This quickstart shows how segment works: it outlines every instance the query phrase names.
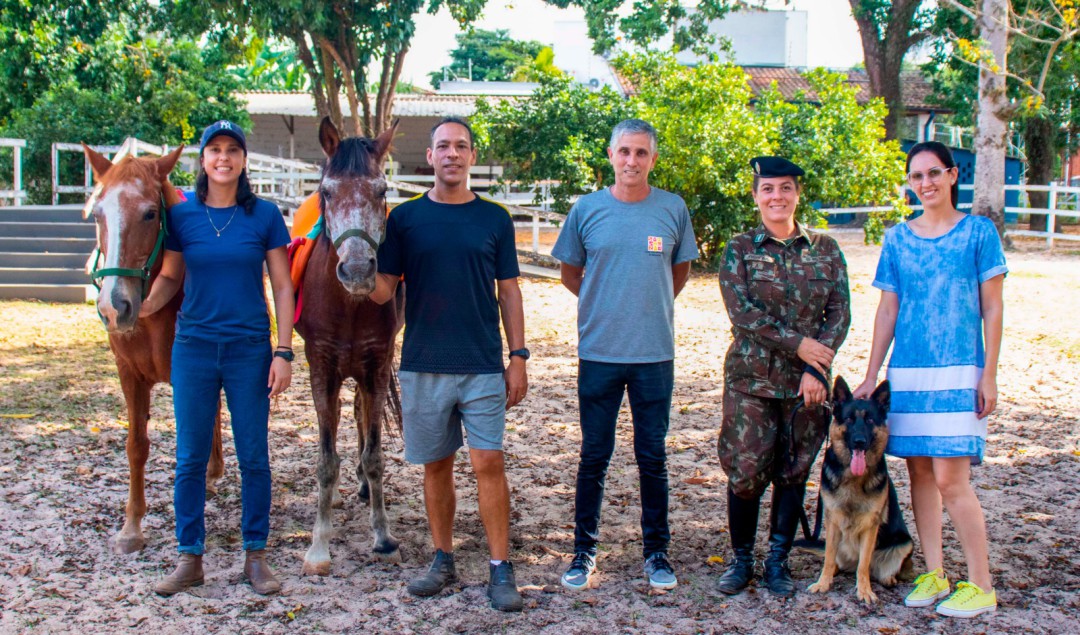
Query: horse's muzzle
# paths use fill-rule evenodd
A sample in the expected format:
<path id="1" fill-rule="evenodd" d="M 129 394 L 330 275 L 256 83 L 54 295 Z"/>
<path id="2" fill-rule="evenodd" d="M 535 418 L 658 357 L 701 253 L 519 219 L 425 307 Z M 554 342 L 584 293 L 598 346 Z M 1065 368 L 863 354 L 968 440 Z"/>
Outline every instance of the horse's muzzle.
<path id="1" fill-rule="evenodd" d="M 348 292 L 354 295 L 369 295 L 375 288 L 375 277 L 377 270 L 376 258 L 368 258 L 339 262 L 336 271 L 337 277 Z"/>

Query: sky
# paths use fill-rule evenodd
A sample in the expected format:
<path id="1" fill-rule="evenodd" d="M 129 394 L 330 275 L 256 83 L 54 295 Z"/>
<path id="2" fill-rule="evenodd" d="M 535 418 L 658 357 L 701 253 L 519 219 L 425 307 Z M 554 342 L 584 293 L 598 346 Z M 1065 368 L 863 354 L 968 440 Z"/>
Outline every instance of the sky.
<path id="1" fill-rule="evenodd" d="M 862 62 L 862 50 L 856 23 L 852 17 L 848 0 L 766 0 L 769 8 L 781 10 L 785 8 L 807 12 L 808 26 L 808 65 L 837 68 L 848 68 Z M 558 9 L 547 5 L 541 0 L 489 0 L 484 12 L 474 26 L 486 30 L 507 29 L 512 38 L 538 41 L 549 44 L 553 41 L 556 21 L 584 20 L 581 9 Z M 417 30 L 403 68 L 402 79 L 421 86 L 429 86 L 427 73 L 440 69 L 449 62 L 449 53 L 456 45 L 454 36 L 461 31 L 447 10 L 443 9 L 435 15 L 422 14 L 416 17 Z"/>

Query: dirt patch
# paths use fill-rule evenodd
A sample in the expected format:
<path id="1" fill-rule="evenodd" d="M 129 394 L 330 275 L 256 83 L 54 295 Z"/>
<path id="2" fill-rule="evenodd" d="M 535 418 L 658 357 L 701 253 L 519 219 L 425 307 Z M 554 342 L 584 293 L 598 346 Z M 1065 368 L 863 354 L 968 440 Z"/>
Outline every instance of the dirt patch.
<path id="1" fill-rule="evenodd" d="M 317 432 L 305 365 L 298 362 L 295 385 L 273 405 L 271 438 L 275 493 L 272 517 L 272 561 L 285 582 L 282 596 L 262 599 L 242 583 L 239 480 L 228 431 L 226 473 L 219 497 L 208 504 L 207 584 L 194 592 L 163 600 L 149 591 L 151 583 L 170 569 L 174 559 L 171 489 L 175 450 L 170 388 L 156 389 L 152 409 L 146 550 L 132 557 L 113 556 L 105 543 L 121 524 L 126 496 L 125 413 L 111 358 L 92 306 L 0 302 L 0 516 L 0 632 L 181 633 L 405 632 L 698 633 L 916 633 L 935 632 L 1058 633 L 1074 631 L 1080 614 L 1080 425 L 1080 336 L 1071 321 L 1080 313 L 1080 258 L 1067 254 L 1013 253 L 1006 291 L 1006 338 L 999 375 L 1002 406 L 992 419 L 986 464 L 974 471 L 974 482 L 986 511 L 1000 611 L 967 623 L 938 617 L 931 610 L 902 607 L 903 589 L 875 588 L 882 602 L 868 609 L 855 601 L 853 577 L 841 576 L 825 597 L 804 592 L 820 570 L 816 557 L 797 553 L 791 564 L 801 592 L 791 601 L 776 600 L 756 589 L 730 599 L 715 592 L 715 582 L 730 552 L 726 530 L 725 479 L 714 452 L 720 418 L 721 360 L 731 337 L 714 275 L 695 276 L 677 302 L 677 373 L 670 438 L 672 548 L 681 585 L 671 593 L 652 595 L 642 578 L 637 481 L 627 410 L 620 417 L 619 442 L 608 480 L 598 588 L 577 595 L 562 591 L 557 579 L 570 558 L 577 443 L 575 299 L 555 282 L 524 280 L 531 394 L 508 418 L 507 453 L 513 504 L 512 551 L 527 607 L 521 615 L 500 615 L 485 606 L 486 551 L 470 469 L 460 460 L 456 550 L 463 581 L 455 592 L 421 602 L 405 593 L 405 582 L 427 562 L 429 547 L 418 468 L 404 463 L 400 438 L 388 439 L 387 491 L 392 530 L 402 541 L 403 565 L 386 565 L 372 560 L 367 510 L 356 501 L 356 437 L 349 408 L 342 415 L 344 508 L 335 512 L 332 576 L 312 579 L 298 575 L 314 519 Z M 850 379 L 862 375 L 868 354 L 877 293 L 870 285 L 879 250 L 843 239 L 852 274 L 853 330 L 837 358 L 840 372 Z M 959 543 L 946 520 L 945 563 L 953 579 L 964 576 Z M 911 529 L 907 475 L 901 461 L 891 465 Z"/>

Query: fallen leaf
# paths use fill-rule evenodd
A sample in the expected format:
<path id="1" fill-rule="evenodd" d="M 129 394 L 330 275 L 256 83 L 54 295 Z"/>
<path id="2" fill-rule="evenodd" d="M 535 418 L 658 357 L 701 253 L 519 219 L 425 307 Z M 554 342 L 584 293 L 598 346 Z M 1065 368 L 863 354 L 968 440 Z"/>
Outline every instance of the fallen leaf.
<path id="1" fill-rule="evenodd" d="M 0 418 L 13 419 L 29 419 L 34 417 L 36 415 L 29 413 L 16 413 L 12 414 L 0 414 Z"/>
<path id="2" fill-rule="evenodd" d="M 723 564 L 725 559 L 721 556 L 716 555 L 712 555 L 708 557 L 707 562 L 709 564 Z"/>
<path id="3" fill-rule="evenodd" d="M 683 480 L 684 484 L 695 485 L 699 485 L 708 483 L 711 480 L 707 477 L 691 477 Z"/>
<path id="4" fill-rule="evenodd" d="M 91 433 L 100 433 L 100 428 L 96 427 L 92 427 L 89 429 Z"/>

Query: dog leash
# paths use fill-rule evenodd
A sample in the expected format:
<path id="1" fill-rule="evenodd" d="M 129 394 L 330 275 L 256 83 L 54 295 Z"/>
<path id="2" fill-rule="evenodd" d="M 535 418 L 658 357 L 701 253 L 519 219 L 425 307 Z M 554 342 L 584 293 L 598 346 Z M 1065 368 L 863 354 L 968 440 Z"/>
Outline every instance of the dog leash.
<path id="1" fill-rule="evenodd" d="M 811 532 L 809 521 L 804 508 L 800 510 L 799 516 L 804 535 L 807 540 L 819 541 L 823 522 L 823 501 L 820 494 L 820 483 L 819 488 L 815 522 L 813 531 Z M 795 423 L 797 415 L 805 407 L 805 401 L 800 401 L 797 406 L 793 409 L 788 421 L 786 433 L 788 437 L 786 462 L 789 468 L 794 466 L 796 460 L 795 451 L 796 447 L 795 438 Z M 827 401 L 819 405 L 825 410 L 826 422 L 826 432 L 831 422 L 832 405 Z M 831 442 L 828 442 L 825 448 L 826 452 L 831 448 Z M 825 437 L 828 441 L 828 432 Z"/>

